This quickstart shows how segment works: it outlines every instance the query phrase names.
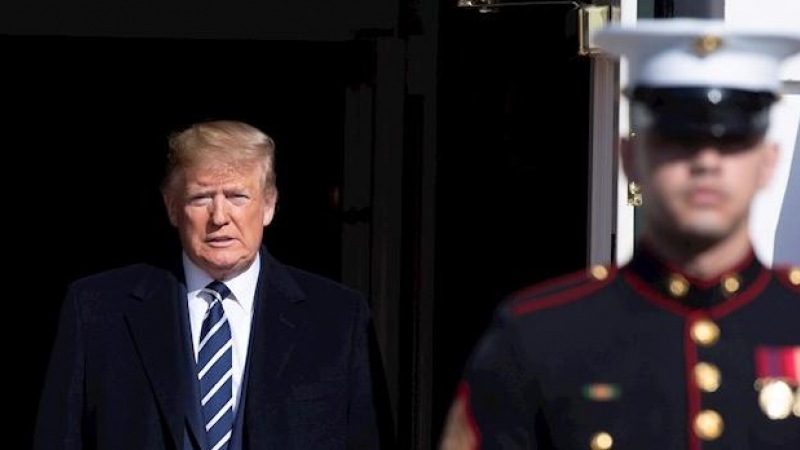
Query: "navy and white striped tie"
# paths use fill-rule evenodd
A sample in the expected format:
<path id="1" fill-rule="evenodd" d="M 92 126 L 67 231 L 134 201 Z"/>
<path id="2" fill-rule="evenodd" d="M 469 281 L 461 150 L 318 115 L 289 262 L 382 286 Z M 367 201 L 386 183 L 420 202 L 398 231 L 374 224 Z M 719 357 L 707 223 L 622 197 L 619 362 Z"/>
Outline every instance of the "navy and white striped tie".
<path id="1" fill-rule="evenodd" d="M 197 366 L 201 395 L 201 402 L 208 439 L 211 450 L 225 450 L 231 437 L 233 418 L 232 373 L 232 340 L 230 326 L 223 310 L 222 300 L 230 295 L 230 291 L 225 284 L 214 280 L 202 290 L 212 298 L 201 329 Z"/>

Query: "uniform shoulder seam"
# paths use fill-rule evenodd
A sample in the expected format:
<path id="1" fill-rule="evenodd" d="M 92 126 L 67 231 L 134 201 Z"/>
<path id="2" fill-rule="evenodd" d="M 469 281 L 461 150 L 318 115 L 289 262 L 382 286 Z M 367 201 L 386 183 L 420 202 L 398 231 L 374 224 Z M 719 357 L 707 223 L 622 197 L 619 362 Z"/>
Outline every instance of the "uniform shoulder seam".
<path id="1" fill-rule="evenodd" d="M 511 295 L 509 306 L 510 314 L 515 317 L 523 315 L 539 310 L 559 306 L 582 298 L 606 285 L 616 278 L 618 272 L 617 267 L 610 265 L 596 265 L 589 268 L 574 272 L 529 286 Z"/>

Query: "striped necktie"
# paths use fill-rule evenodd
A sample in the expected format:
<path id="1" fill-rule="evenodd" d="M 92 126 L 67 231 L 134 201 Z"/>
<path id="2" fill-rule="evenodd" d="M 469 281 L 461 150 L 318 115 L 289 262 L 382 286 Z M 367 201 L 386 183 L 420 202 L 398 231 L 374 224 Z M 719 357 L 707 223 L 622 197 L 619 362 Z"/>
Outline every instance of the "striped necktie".
<path id="1" fill-rule="evenodd" d="M 197 367 L 201 396 L 201 402 L 208 439 L 211 450 L 225 450 L 231 437 L 233 418 L 232 375 L 232 340 L 230 327 L 222 305 L 223 299 L 230 295 L 230 291 L 225 284 L 214 280 L 202 290 L 209 295 L 211 301 L 203 321 L 201 329 Z"/>

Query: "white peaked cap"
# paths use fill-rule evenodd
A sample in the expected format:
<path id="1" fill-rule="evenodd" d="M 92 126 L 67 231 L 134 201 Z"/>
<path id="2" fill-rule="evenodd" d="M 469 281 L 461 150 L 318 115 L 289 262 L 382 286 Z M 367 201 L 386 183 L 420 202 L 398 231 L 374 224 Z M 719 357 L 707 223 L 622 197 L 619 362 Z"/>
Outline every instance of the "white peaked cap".
<path id="1" fill-rule="evenodd" d="M 800 17 L 796 31 L 756 27 L 733 26 L 718 19 L 675 18 L 671 19 L 640 19 L 636 23 L 628 25 L 613 23 L 597 31 L 594 37 L 595 44 L 603 51 L 616 56 L 623 56 L 627 59 L 629 70 L 629 86 L 666 87 L 714 87 L 779 93 L 781 88 L 780 70 L 785 59 L 800 51 Z"/>

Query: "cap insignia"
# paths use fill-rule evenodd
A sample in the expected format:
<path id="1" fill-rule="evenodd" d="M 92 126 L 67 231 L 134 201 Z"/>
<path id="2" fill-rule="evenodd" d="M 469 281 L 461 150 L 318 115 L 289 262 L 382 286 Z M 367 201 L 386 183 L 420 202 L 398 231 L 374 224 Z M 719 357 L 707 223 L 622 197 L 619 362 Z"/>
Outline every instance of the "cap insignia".
<path id="1" fill-rule="evenodd" d="M 723 41 L 721 37 L 714 35 L 703 35 L 695 40 L 693 46 L 694 53 L 698 56 L 703 57 L 708 55 L 718 50 L 722 45 Z"/>

